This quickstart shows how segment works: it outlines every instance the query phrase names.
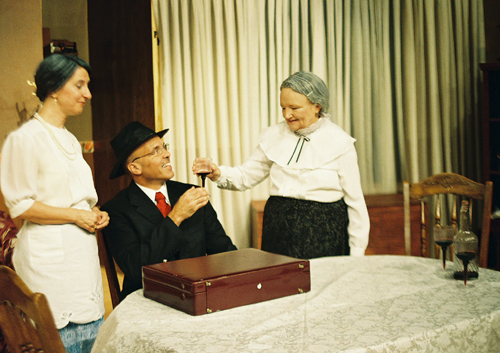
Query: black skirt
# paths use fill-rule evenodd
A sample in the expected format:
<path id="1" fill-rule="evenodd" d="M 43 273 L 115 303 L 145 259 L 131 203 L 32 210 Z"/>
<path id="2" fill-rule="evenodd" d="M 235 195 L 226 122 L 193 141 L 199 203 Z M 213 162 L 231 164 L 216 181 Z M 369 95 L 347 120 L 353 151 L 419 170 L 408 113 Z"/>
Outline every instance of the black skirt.
<path id="1" fill-rule="evenodd" d="M 348 221 L 347 206 L 343 199 L 332 203 L 326 203 L 275 196 L 271 196 L 268 200 L 264 210 L 262 236 L 262 250 L 297 258 L 308 259 L 329 256 L 349 255 L 348 235 L 347 231 Z"/>

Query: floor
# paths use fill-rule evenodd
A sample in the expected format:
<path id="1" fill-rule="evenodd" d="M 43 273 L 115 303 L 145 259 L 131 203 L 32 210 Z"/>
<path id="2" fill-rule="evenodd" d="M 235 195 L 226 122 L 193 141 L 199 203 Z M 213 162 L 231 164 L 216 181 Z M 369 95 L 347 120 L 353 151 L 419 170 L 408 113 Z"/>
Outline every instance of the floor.
<path id="1" fill-rule="evenodd" d="M 104 301 L 105 307 L 105 320 L 113 310 L 108 284 L 106 273 L 104 267 L 101 267 L 101 270 L 103 282 Z M 117 273 L 119 282 L 121 284 L 123 280 L 123 273 L 119 272 Z"/>

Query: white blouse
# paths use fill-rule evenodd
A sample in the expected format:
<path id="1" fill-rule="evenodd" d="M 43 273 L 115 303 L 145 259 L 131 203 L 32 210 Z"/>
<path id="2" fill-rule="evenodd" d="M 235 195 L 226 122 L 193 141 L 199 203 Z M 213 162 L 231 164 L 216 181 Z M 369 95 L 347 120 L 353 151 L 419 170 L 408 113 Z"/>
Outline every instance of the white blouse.
<path id="1" fill-rule="evenodd" d="M 363 256 L 368 243 L 370 225 L 368 213 L 361 186 L 356 151 L 354 145 L 355 139 L 350 136 L 338 126 L 325 117 L 306 129 L 300 130 L 297 134 L 290 130 L 285 121 L 264 130 L 259 137 L 259 144 L 250 157 L 242 165 L 235 167 L 220 166 L 221 176 L 216 183 L 219 188 L 244 191 L 255 186 L 269 176 L 271 181 L 270 195 L 322 202 L 334 202 L 343 198 L 348 207 L 349 224 L 348 228 L 350 251 L 352 256 Z"/>
<path id="2" fill-rule="evenodd" d="M 18 274 L 33 292 L 41 292 L 46 295 L 58 329 L 63 328 L 70 321 L 76 323 L 89 323 L 104 316 L 104 308 L 102 280 L 95 234 L 90 233 L 74 224 L 50 225 L 42 225 L 25 221 L 18 235 L 18 241 L 13 253 L 13 263 Z M 97 197 L 90 168 L 83 158 L 80 146 L 76 138 L 65 129 L 60 129 L 32 119 L 8 136 L 2 151 L 0 175 L 1 188 L 12 218 L 17 217 L 29 209 L 35 201 L 57 207 L 91 210 L 97 201 Z M 72 159 L 65 155 L 49 133 L 48 128 L 65 150 L 76 152 Z"/>

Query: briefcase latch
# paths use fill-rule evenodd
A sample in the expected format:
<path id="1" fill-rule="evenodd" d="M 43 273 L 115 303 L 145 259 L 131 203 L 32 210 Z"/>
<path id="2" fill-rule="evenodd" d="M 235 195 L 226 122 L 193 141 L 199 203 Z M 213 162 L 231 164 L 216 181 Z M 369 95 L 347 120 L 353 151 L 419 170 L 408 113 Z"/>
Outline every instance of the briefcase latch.
<path id="1" fill-rule="evenodd" d="M 304 269 L 304 264 L 300 263 L 299 266 L 300 269 Z"/>
<path id="2" fill-rule="evenodd" d="M 207 287 L 211 286 L 211 282 L 210 281 L 206 281 L 206 285 Z"/>

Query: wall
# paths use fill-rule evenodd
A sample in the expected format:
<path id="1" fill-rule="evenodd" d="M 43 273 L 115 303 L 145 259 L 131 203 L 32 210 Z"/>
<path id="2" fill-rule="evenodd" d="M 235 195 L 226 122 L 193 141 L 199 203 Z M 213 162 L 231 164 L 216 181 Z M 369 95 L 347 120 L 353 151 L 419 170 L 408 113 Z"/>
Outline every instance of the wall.
<path id="1" fill-rule="evenodd" d="M 49 28 L 51 39 L 63 39 L 77 43 L 78 56 L 89 63 L 88 34 L 87 0 L 42 0 L 42 24 L 44 28 Z M 69 118 L 66 123 L 66 128 L 76 136 L 79 141 L 85 141 L 92 140 L 92 112 L 91 108 L 92 100 L 86 105 L 82 114 L 76 117 Z"/>
<path id="2" fill-rule="evenodd" d="M 17 127 L 20 120 L 18 110 L 25 115 L 31 115 L 39 103 L 38 99 L 32 95 L 34 88 L 29 86 L 26 81 L 33 81 L 37 66 L 43 57 L 42 27 L 50 27 L 52 39 L 65 39 L 77 42 L 79 56 L 88 62 L 89 58 L 88 45 L 87 10 L 87 0 L 41 0 L 0 0 L 0 80 L 1 84 L 0 97 L 0 146 L 3 145 L 6 135 Z M 69 119 L 66 126 L 80 141 L 92 140 L 92 125 L 91 104 L 87 104 L 82 115 Z"/>
<path id="3" fill-rule="evenodd" d="M 37 107 L 38 99 L 32 95 L 35 89 L 27 84 L 27 80 L 34 81 L 34 73 L 39 62 L 43 59 L 42 42 L 42 17 L 40 5 L 40 0 L 0 0 L 0 82 L 1 86 L 0 93 L 0 146 L 2 146 L 8 133 L 16 128 L 20 120 L 19 110 L 27 109 L 20 114 L 26 115 L 25 112 L 32 113 Z"/>

